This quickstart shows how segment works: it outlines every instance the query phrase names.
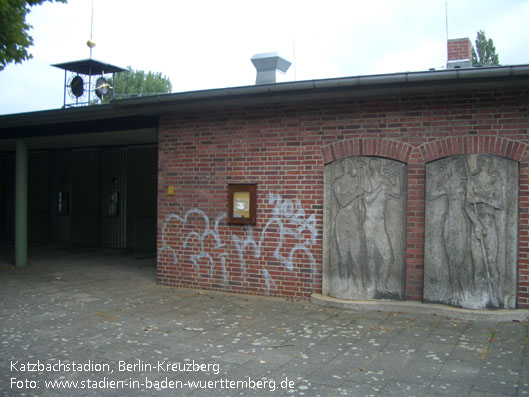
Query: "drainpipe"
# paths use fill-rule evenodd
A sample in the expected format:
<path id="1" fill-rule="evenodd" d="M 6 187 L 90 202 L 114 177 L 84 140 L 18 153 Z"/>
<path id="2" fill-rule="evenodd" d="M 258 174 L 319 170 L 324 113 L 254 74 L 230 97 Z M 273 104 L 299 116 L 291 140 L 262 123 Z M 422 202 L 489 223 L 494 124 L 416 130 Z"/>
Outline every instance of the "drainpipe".
<path id="1" fill-rule="evenodd" d="M 23 267 L 27 266 L 28 260 L 28 150 L 26 142 L 19 139 L 16 143 L 16 165 L 15 198 L 15 267 Z"/>

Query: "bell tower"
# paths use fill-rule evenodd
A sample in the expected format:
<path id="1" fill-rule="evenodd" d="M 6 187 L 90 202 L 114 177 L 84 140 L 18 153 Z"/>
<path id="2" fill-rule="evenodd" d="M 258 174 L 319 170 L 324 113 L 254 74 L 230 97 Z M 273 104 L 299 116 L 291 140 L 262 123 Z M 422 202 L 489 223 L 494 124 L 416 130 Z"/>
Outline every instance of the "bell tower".
<path id="1" fill-rule="evenodd" d="M 102 101 L 110 95 L 113 100 L 114 91 L 111 85 L 114 81 L 115 73 L 126 71 L 127 69 L 92 59 L 92 51 L 96 44 L 93 40 L 93 30 L 94 2 L 92 0 L 91 9 L 91 19 L 90 38 L 86 43 L 90 50 L 90 55 L 89 59 L 50 65 L 65 70 L 64 85 L 64 99 L 63 108 L 90 105 L 95 98 L 94 95 Z"/>
<path id="2" fill-rule="evenodd" d="M 91 104 L 91 101 L 96 97 L 102 100 L 109 95 L 113 96 L 113 90 L 111 84 L 114 80 L 115 73 L 126 71 L 126 69 L 90 58 L 87 59 L 57 64 L 51 65 L 65 71 L 64 84 L 64 101 L 63 108 L 87 105 Z"/>

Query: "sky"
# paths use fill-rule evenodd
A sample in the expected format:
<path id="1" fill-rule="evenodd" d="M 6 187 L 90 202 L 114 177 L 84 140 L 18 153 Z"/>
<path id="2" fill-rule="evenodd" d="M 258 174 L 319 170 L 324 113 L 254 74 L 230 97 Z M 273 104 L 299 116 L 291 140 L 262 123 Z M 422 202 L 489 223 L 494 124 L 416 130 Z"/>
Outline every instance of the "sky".
<path id="1" fill-rule="evenodd" d="M 119 66 L 161 73 L 170 79 L 173 92 L 181 92 L 251 85 L 255 84 L 256 71 L 250 60 L 254 54 L 275 52 L 293 63 L 286 74 L 278 78 L 279 82 L 393 73 L 446 68 L 446 38 L 468 38 L 474 43 L 477 31 L 482 30 L 493 40 L 502 65 L 529 64 L 529 0 L 259 0 L 68 0 L 67 4 L 49 3 L 33 7 L 25 20 L 33 27 L 30 32 L 35 44 L 29 49 L 34 58 L 21 64 L 9 64 L 0 74 L 0 115 L 61 108 L 64 101 L 64 71 L 49 65 L 89 58 L 90 51 L 85 42 L 91 38 L 96 44 L 91 54 L 94 59 Z"/>

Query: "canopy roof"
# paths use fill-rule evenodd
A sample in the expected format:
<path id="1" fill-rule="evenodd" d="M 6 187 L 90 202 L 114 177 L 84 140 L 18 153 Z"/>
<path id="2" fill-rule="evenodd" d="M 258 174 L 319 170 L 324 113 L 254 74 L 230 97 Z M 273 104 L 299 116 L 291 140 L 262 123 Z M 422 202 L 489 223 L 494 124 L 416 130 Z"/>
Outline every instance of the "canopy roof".
<path id="1" fill-rule="evenodd" d="M 113 65 L 92 59 L 84 59 L 86 60 L 81 60 L 51 65 L 58 68 L 80 74 L 89 75 L 98 75 L 108 73 L 113 73 L 126 71 L 126 69 Z"/>
<path id="2" fill-rule="evenodd" d="M 347 77 L 331 79 L 300 81 L 226 88 L 148 96 L 112 101 L 108 104 L 49 110 L 0 116 L 0 150 L 14 151 L 16 140 L 24 138 L 31 149 L 42 149 L 64 147 L 97 147 L 107 145 L 157 144 L 158 138 L 158 126 L 162 115 L 178 112 L 246 108 L 250 106 L 329 100 L 344 98 L 384 97 L 400 95 L 424 95 L 429 93 L 460 92 L 505 89 L 523 90 L 529 88 L 529 65 L 506 66 L 400 73 L 381 75 Z"/>

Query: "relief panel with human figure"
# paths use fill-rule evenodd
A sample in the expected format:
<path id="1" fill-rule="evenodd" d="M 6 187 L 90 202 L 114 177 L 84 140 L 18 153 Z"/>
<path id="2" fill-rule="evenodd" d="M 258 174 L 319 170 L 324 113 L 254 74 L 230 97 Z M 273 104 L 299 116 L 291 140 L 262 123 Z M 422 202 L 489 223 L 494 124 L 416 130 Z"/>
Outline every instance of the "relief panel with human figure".
<path id="1" fill-rule="evenodd" d="M 324 294 L 343 299 L 360 299 L 385 298 L 402 299 L 404 295 L 406 202 L 406 180 L 405 165 L 399 162 L 383 158 L 371 157 L 350 157 L 327 165 L 325 170 L 324 245 Z"/>
<path id="2" fill-rule="evenodd" d="M 518 166 L 515 161 L 490 155 L 461 155 L 446 158 L 427 164 L 426 174 L 425 230 L 424 301 L 437 302 L 470 309 L 497 308 L 515 308 L 516 282 L 518 204 Z"/>

